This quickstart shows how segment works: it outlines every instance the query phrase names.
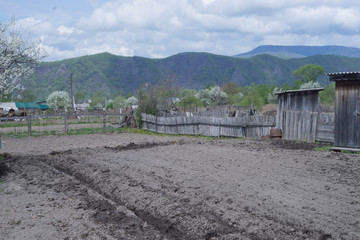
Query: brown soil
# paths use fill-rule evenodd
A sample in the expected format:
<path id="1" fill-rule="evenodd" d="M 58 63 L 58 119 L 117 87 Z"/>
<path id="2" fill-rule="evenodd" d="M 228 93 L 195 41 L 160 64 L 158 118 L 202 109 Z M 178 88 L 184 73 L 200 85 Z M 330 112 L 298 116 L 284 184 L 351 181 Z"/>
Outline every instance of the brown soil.
<path id="1" fill-rule="evenodd" d="M 359 155 L 312 151 L 316 144 L 286 141 L 255 141 L 230 139 L 220 140 L 180 137 L 164 137 L 122 133 L 72 136 L 53 136 L 41 138 L 3 138 L 2 156 L 0 160 L 0 222 L 0 239 L 323 239 L 360 239 L 360 166 Z"/>

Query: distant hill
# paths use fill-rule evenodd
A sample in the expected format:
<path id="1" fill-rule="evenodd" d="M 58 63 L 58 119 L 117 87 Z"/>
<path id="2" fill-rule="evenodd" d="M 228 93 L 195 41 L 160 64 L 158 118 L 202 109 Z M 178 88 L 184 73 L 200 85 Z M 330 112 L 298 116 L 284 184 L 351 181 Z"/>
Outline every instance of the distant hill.
<path id="1" fill-rule="evenodd" d="M 287 82 L 292 84 L 294 79 L 290 72 L 308 63 L 322 65 L 326 72 L 349 71 L 360 71 L 360 58 L 353 58 L 330 55 L 318 55 L 304 58 L 284 59 L 265 54 L 245 59 L 204 53 L 181 53 L 164 59 L 153 59 L 138 57 L 124 57 L 113 55 L 109 53 L 102 53 L 97 55 L 86 56 L 59 61 L 41 63 L 30 78 L 23 80 L 23 85 L 34 93 L 40 98 L 46 98 L 51 92 L 61 90 L 69 91 L 69 75 L 73 72 L 73 85 L 74 92 L 83 91 L 89 96 L 100 90 L 104 91 L 108 96 L 117 96 L 121 92 L 126 93 L 131 92 L 147 82 L 155 85 L 165 73 L 169 76 L 176 75 L 176 85 L 183 88 L 202 89 L 207 83 L 220 85 L 228 81 L 238 82 L 240 86 L 255 84 L 281 85 Z M 324 76 L 319 80 L 324 84 L 328 84 L 328 78 Z"/>
<path id="2" fill-rule="evenodd" d="M 263 45 L 265 46 L 260 46 L 248 52 L 241 54 L 236 55 L 235 57 L 247 58 L 255 56 L 261 54 L 267 54 L 275 56 L 281 58 L 285 59 L 296 58 L 300 58 L 307 57 L 315 55 L 334 55 L 350 57 L 360 58 L 360 48 L 349 47 L 337 46 L 292 46 L 270 45 Z"/>

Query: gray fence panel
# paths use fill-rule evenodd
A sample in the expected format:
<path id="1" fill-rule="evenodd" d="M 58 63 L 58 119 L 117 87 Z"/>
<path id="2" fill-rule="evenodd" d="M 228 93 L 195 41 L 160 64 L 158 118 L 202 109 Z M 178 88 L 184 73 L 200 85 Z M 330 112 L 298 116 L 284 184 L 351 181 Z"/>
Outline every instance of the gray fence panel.
<path id="1" fill-rule="evenodd" d="M 172 134 L 187 134 L 191 135 L 196 134 L 205 136 L 209 136 L 220 137 L 218 136 L 237 137 L 257 138 L 270 134 L 270 129 L 275 126 L 275 118 L 273 117 L 259 116 L 235 118 L 221 118 L 197 116 L 185 117 L 182 116 L 178 117 L 171 117 L 167 118 L 163 117 L 155 117 L 150 115 L 142 114 L 141 115 L 143 129 L 161 133 Z"/>

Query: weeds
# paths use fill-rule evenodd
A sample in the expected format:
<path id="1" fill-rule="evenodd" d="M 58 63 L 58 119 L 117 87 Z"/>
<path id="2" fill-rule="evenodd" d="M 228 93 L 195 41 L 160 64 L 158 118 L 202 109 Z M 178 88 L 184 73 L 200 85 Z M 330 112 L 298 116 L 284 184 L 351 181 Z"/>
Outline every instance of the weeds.
<path id="1" fill-rule="evenodd" d="M 330 152 L 330 148 L 333 146 L 323 146 L 321 147 L 317 147 L 313 149 L 316 151 L 321 151 Z"/>

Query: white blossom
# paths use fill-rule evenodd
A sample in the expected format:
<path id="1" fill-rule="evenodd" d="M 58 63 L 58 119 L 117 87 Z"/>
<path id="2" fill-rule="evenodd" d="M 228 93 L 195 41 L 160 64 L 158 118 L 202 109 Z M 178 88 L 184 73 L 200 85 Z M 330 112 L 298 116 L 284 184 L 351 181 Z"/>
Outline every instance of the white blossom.
<path id="1" fill-rule="evenodd" d="M 268 103 L 272 103 L 272 104 L 276 103 L 278 98 L 277 97 L 276 93 L 281 93 L 283 90 L 281 88 L 275 87 L 272 93 L 269 93 L 267 99 Z"/>
<path id="2" fill-rule="evenodd" d="M 200 99 L 200 101 L 204 103 L 205 106 L 210 104 L 210 102 L 209 89 L 202 89 L 204 90 L 199 90 L 201 91 L 197 92 L 195 96 L 199 99 Z"/>
<path id="3" fill-rule="evenodd" d="M 316 82 L 308 81 L 310 82 L 307 82 L 303 83 L 300 87 L 300 89 L 305 89 L 303 90 L 308 89 L 321 88 L 321 87 L 320 83 Z"/>
<path id="4" fill-rule="evenodd" d="M 134 96 L 129 97 L 126 101 L 126 104 L 129 105 L 138 105 L 138 99 Z"/>
<path id="5" fill-rule="evenodd" d="M 40 47 L 40 44 L 36 44 L 22 38 L 22 33 L 21 29 L 16 28 L 14 20 L 9 23 L 5 24 L 0 23 L 0 94 L 3 96 L 12 93 L 18 85 L 17 81 L 19 78 L 23 78 L 31 74 L 32 74 L 34 65 L 38 64 L 40 60 L 46 55 Z"/>
<path id="6" fill-rule="evenodd" d="M 70 102 L 70 98 L 68 93 L 64 91 L 56 91 L 52 93 L 51 93 L 47 99 L 47 103 L 49 106 L 49 107 L 57 110 L 61 109 L 65 109 L 69 104 Z"/>
<path id="7" fill-rule="evenodd" d="M 204 104 L 205 105 L 213 104 L 214 105 L 222 105 L 226 103 L 227 98 L 227 94 L 221 90 L 219 86 L 215 86 L 208 90 L 209 89 L 200 90 L 195 96 L 201 100 Z"/>

